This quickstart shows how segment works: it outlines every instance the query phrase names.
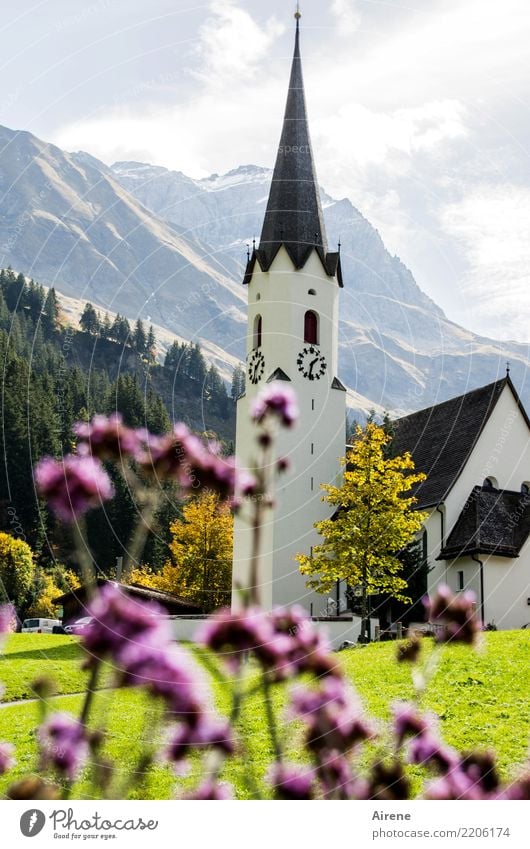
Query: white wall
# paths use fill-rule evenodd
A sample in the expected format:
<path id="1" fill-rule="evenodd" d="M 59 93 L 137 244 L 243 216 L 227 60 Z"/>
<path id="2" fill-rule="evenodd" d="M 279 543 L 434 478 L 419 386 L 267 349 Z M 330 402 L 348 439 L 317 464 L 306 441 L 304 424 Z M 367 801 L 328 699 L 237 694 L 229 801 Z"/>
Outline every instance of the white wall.
<path id="1" fill-rule="evenodd" d="M 474 486 L 481 485 L 486 477 L 494 477 L 500 489 L 520 491 L 521 484 L 530 477 L 530 432 L 510 389 L 506 385 L 465 467 L 442 508 L 445 515 L 445 540 L 449 536 Z M 477 555 L 483 561 L 484 587 L 484 619 L 486 623 L 494 621 L 497 627 L 504 629 L 518 628 L 530 619 L 530 607 L 525 603 L 530 594 L 530 542 L 526 541 L 518 558 L 506 558 L 484 555 Z M 440 514 L 436 510 L 432 510 L 425 524 L 428 536 L 428 564 L 435 567 L 428 577 L 430 593 L 441 583 L 447 583 L 455 592 L 458 588 L 458 570 L 464 571 L 466 587 L 472 589 L 480 600 L 479 564 L 467 557 L 452 561 L 435 561 L 441 550 Z"/>
<path id="2" fill-rule="evenodd" d="M 333 649 L 338 649 L 343 642 L 348 641 L 356 643 L 361 631 L 361 620 L 356 617 L 349 619 L 322 621 L 313 621 L 312 625 L 318 630 L 323 632 L 328 639 Z M 170 617 L 173 630 L 174 638 L 178 641 L 195 642 L 197 632 L 207 619 L 207 617 L 178 617 Z M 375 619 L 371 619 L 372 634 L 376 633 L 374 628 L 380 623 Z"/>
<path id="3" fill-rule="evenodd" d="M 296 392 L 300 409 L 300 417 L 296 429 L 279 431 L 276 454 L 287 458 L 291 465 L 290 471 L 278 480 L 275 509 L 266 511 L 262 530 L 262 553 L 260 581 L 260 602 L 266 609 L 278 605 L 300 603 L 309 612 L 320 615 L 325 605 L 325 598 L 308 590 L 294 558 L 298 552 L 308 553 L 321 540 L 313 527 L 314 523 L 330 516 L 334 510 L 322 501 L 321 483 L 339 483 L 340 458 L 345 455 L 345 427 L 346 393 L 330 387 L 337 374 L 339 286 L 336 279 L 328 277 L 315 251 L 302 270 L 295 270 L 285 249 L 281 248 L 269 271 L 263 273 L 257 263 L 249 288 L 249 311 L 247 351 L 252 352 L 254 320 L 259 313 L 263 320 L 262 350 L 266 362 L 264 378 L 256 387 L 247 379 L 247 395 L 238 401 L 236 445 L 237 464 L 252 471 L 256 456 L 256 427 L 249 422 L 250 405 L 271 373 L 279 366 L 292 381 L 285 384 Z M 311 309 L 318 313 L 320 320 L 319 350 L 327 359 L 327 372 L 321 380 L 305 380 L 297 366 L 297 355 L 308 345 L 304 341 L 304 314 Z M 246 502 L 235 522 L 233 581 L 235 585 L 248 586 L 250 547 L 250 519 L 253 502 Z M 309 289 L 315 290 L 317 295 L 308 295 Z"/>

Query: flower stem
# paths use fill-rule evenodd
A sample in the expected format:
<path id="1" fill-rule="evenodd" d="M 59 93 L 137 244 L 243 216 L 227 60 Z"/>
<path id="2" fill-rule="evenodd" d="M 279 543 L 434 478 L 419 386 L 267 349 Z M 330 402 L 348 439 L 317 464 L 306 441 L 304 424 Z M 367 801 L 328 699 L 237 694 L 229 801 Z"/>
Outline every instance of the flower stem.
<path id="1" fill-rule="evenodd" d="M 86 726 L 92 705 L 100 670 L 100 661 L 98 660 L 92 668 L 82 709 L 80 716 L 80 723 Z"/>
<path id="2" fill-rule="evenodd" d="M 94 562 L 87 543 L 86 534 L 86 528 L 83 521 L 79 519 L 72 524 L 72 533 L 77 556 L 82 570 L 83 581 L 87 590 L 87 594 L 89 598 L 92 596 L 95 588 L 95 577 Z"/>
<path id="3" fill-rule="evenodd" d="M 279 739 L 276 719 L 272 704 L 270 679 L 265 671 L 261 677 L 264 696 L 265 709 L 269 733 L 276 761 L 281 764 L 283 757 L 281 745 Z"/>

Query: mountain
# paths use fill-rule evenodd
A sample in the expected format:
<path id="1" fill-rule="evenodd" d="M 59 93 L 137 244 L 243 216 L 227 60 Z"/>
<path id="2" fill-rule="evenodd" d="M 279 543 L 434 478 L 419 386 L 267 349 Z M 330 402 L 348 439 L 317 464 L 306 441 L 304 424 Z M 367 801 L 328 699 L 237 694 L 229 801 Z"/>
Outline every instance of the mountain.
<path id="1" fill-rule="evenodd" d="M 0 266 L 11 266 L 75 297 L 93 301 L 133 317 L 141 316 L 165 325 L 188 340 L 198 333 L 227 349 L 239 350 L 245 326 L 244 293 L 213 259 L 205 259 L 205 249 L 184 237 L 175 226 L 153 215 L 121 187 L 110 169 L 87 154 L 68 154 L 26 132 L 17 133 L 0 127 L 0 186 L 1 196 L 0 235 Z"/>
<path id="2" fill-rule="evenodd" d="M 77 299 L 151 321 L 184 339 L 197 339 L 218 363 L 234 364 L 234 357 L 243 358 L 246 323 L 246 292 L 241 284 L 247 244 L 260 234 L 271 176 L 269 170 L 250 165 L 197 181 L 181 173 L 140 163 L 116 163 L 112 169 L 85 153 L 67 153 L 26 133 L 0 128 L 0 267 L 9 265 Z M 330 246 L 341 240 L 345 287 L 341 296 L 341 377 L 350 389 L 350 406 L 359 413 L 374 406 L 397 414 L 424 407 L 490 381 L 504 372 L 505 359 L 511 360 L 513 380 L 530 403 L 527 369 L 530 362 L 528 346 L 490 340 L 471 333 L 449 321 L 441 310 L 418 287 L 410 271 L 386 250 L 379 234 L 348 199 L 336 200 L 322 192 Z"/>
<path id="3" fill-rule="evenodd" d="M 417 285 L 411 272 L 398 258 L 388 253 L 379 234 L 347 198 L 335 200 L 322 190 L 322 202 L 331 250 L 340 240 L 345 287 L 341 295 L 341 375 L 349 387 L 377 405 L 397 413 L 427 406 L 491 381 L 504 372 L 506 359 L 511 361 L 512 375 L 523 394 L 530 399 L 528 382 L 529 346 L 515 343 L 500 343 L 469 332 L 447 319 L 443 312 Z M 140 163 L 118 162 L 111 169 L 121 184 L 155 214 L 186 230 L 186 236 L 211 247 L 212 254 L 237 281 L 242 279 L 246 247 L 261 230 L 272 174 L 270 170 L 251 165 L 243 166 L 221 176 L 215 174 L 203 180 L 192 180 L 181 173 Z"/>

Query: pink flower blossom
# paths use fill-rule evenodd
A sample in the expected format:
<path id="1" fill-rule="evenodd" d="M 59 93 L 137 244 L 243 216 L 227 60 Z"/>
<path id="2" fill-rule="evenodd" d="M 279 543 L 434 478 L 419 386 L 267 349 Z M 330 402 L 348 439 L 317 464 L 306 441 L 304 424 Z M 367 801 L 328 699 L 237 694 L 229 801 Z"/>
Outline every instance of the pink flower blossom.
<path id="1" fill-rule="evenodd" d="M 14 747 L 10 743 L 4 742 L 0 742 L 0 775 L 4 774 L 16 764 L 14 757 Z"/>
<path id="2" fill-rule="evenodd" d="M 251 416 L 254 421 L 261 423 L 269 416 L 276 417 L 283 426 L 290 428 L 295 424 L 299 416 L 299 411 L 295 393 L 288 387 L 284 386 L 278 382 L 274 382 L 262 390 L 253 403 L 251 409 Z"/>
<path id="3" fill-rule="evenodd" d="M 98 459 L 88 456 L 67 455 L 61 461 L 48 457 L 40 460 L 35 469 L 35 478 L 38 490 L 59 518 L 66 522 L 73 522 L 90 509 L 99 506 L 114 497 L 114 491 L 109 477 Z"/>
<path id="4" fill-rule="evenodd" d="M 102 460 L 119 460 L 127 457 L 135 458 L 142 444 L 147 438 L 147 430 L 134 430 L 124 425 L 122 415 L 116 412 L 110 416 L 96 415 L 89 423 L 83 422 L 77 422 L 73 429 L 79 440 L 78 450 L 80 454 L 89 454 Z"/>
<path id="5" fill-rule="evenodd" d="M 39 740 L 44 764 L 53 766 L 70 780 L 74 780 L 88 759 L 89 753 L 89 747 L 85 728 L 78 720 L 66 713 L 56 713 L 46 720 L 39 730 Z"/>
<path id="6" fill-rule="evenodd" d="M 444 585 L 438 588 L 432 600 L 427 597 L 424 600 L 427 620 L 442 626 L 436 633 L 435 637 L 438 642 L 456 642 L 468 644 L 475 643 L 481 630 L 481 624 L 476 614 L 476 597 L 470 590 L 457 595 L 453 594 L 449 587 Z"/>

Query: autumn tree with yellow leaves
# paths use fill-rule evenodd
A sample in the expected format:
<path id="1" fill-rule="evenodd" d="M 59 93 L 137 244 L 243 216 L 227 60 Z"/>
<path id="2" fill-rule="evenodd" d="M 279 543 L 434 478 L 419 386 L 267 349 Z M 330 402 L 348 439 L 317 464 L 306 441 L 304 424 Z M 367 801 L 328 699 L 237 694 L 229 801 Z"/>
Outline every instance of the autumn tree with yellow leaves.
<path id="1" fill-rule="evenodd" d="M 232 571 L 233 517 L 229 507 L 214 492 L 206 491 L 202 495 L 187 502 L 183 509 L 182 518 L 174 521 L 170 526 L 172 539 L 169 545 L 171 556 L 160 573 L 154 573 L 147 569 L 138 569 L 133 572 L 132 581 L 180 596 L 196 603 L 207 613 L 230 602 Z"/>
<path id="2" fill-rule="evenodd" d="M 325 494 L 322 499 L 337 508 L 333 517 L 314 525 L 324 541 L 313 548 L 312 557 L 302 554 L 296 555 L 302 574 L 312 576 L 307 585 L 320 593 L 329 594 L 339 581 L 345 581 L 350 588 L 358 588 L 362 598 L 362 635 L 369 635 L 368 597 L 373 594 L 388 593 L 401 601 L 406 600 L 407 583 L 402 576 L 403 565 L 398 556 L 399 552 L 411 542 L 426 518 L 426 514 L 414 510 L 416 499 L 409 493 L 413 486 L 425 479 L 425 474 L 414 472 L 414 462 L 408 452 L 396 457 L 388 457 L 388 448 L 391 438 L 384 429 L 370 421 L 364 428 L 356 427 L 354 445 L 341 462 L 344 469 L 342 486 L 322 485 Z"/>

